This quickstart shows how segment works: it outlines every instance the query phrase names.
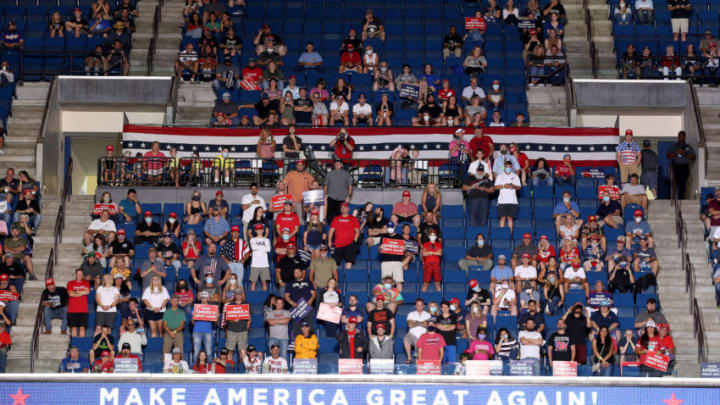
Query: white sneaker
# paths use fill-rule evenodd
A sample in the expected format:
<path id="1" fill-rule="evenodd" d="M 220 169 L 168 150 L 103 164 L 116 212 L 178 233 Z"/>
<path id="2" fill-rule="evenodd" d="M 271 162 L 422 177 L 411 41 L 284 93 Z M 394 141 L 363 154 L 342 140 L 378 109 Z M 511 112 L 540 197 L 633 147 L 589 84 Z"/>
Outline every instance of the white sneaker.
<path id="1" fill-rule="evenodd" d="M 4 155 L 5 153 L 4 149 L 0 149 L 0 155 Z"/>

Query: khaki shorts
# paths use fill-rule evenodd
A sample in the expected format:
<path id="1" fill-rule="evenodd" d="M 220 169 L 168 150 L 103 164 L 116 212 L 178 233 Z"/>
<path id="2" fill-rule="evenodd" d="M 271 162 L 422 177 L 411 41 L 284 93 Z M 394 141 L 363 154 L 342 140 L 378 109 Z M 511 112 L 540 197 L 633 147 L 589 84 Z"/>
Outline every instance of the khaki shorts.
<path id="1" fill-rule="evenodd" d="M 226 339 L 225 348 L 234 352 L 237 345 L 238 351 L 241 350 L 246 349 L 248 345 L 248 332 L 236 332 L 226 331 Z"/>
<path id="2" fill-rule="evenodd" d="M 629 204 L 641 204 L 646 196 L 644 194 L 642 195 L 630 195 L 626 197 L 626 202 Z"/>
<path id="3" fill-rule="evenodd" d="M 381 262 L 381 279 L 386 277 L 388 275 L 392 277 L 395 282 L 400 282 L 400 283 L 404 282 L 404 278 L 402 266 L 402 262 L 394 261 L 390 262 Z"/>
<path id="4" fill-rule="evenodd" d="M 672 32 L 675 33 L 688 33 L 689 23 L 689 19 L 685 18 L 671 18 Z"/>
<path id="5" fill-rule="evenodd" d="M 259 268 L 257 267 L 251 267 L 250 278 L 249 280 L 252 282 L 255 282 L 261 279 L 265 281 L 269 281 L 270 279 L 270 272 L 268 267 Z"/>
<path id="6" fill-rule="evenodd" d="M 416 336 L 411 333 L 407 333 L 404 338 L 404 342 L 411 346 L 415 346 L 419 339 L 420 338 Z"/>

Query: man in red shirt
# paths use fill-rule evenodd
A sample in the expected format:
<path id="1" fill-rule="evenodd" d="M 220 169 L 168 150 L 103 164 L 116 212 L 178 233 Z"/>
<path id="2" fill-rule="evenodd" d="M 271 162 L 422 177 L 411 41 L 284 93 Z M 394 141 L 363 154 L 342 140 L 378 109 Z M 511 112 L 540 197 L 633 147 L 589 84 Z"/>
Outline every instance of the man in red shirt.
<path id="1" fill-rule="evenodd" d="M 242 79 L 241 86 L 243 90 L 252 91 L 261 91 L 260 83 L 262 76 L 262 69 L 256 65 L 256 58 L 249 58 L 247 67 L 242 69 Z"/>
<path id="2" fill-rule="evenodd" d="M 114 361 L 111 352 L 108 350 L 104 350 L 101 354 L 101 358 L 96 360 L 93 365 L 93 373 L 114 373 Z"/>
<path id="3" fill-rule="evenodd" d="M 398 225 L 402 222 L 410 222 L 417 228 L 419 228 L 421 220 L 420 216 L 418 213 L 418 206 L 411 201 L 411 194 L 409 190 L 403 191 L 401 200 L 394 205 L 391 217 L 391 221 Z"/>
<path id="4" fill-rule="evenodd" d="M 441 282 L 442 278 L 441 269 L 442 245 L 437 239 L 437 232 L 434 230 L 430 230 L 429 237 L 429 241 L 424 243 L 422 251 L 423 269 L 423 279 L 422 292 L 426 292 L 429 286 L 430 281 L 434 279 L 435 288 L 437 292 L 441 291 Z"/>
<path id="5" fill-rule="evenodd" d="M 140 358 L 136 355 L 131 353 L 131 347 L 129 343 L 123 343 L 120 354 L 115 359 L 135 359 L 137 363 L 137 372 L 143 372 L 142 364 Z"/>
<path id="6" fill-rule="evenodd" d="M 290 201 L 286 201 L 283 207 L 283 212 L 277 215 L 275 222 L 275 234 L 284 238 L 283 230 L 287 228 L 289 232 L 288 235 L 288 240 L 283 240 L 286 242 L 290 241 L 295 242 L 297 241 L 297 236 L 299 231 L 300 221 L 298 215 L 294 212 L 292 210 L 293 203 Z M 303 205 L 300 201 L 298 204 Z"/>
<path id="7" fill-rule="evenodd" d="M 87 297 L 90 292 L 90 285 L 88 281 L 84 279 L 82 268 L 75 271 L 75 279 L 68 282 L 67 289 L 69 297 L 67 311 L 67 323 L 71 331 L 71 337 L 84 337 L 86 328 L 88 321 L 88 301 Z"/>
<path id="8" fill-rule="evenodd" d="M 358 252 L 356 241 L 358 240 L 360 233 L 360 226 L 358 220 L 353 216 L 349 215 L 349 205 L 346 201 L 341 204 L 341 215 L 334 218 L 331 224 L 328 237 L 328 244 L 330 248 L 335 247 L 333 257 L 339 267 L 343 260 L 345 260 L 345 269 L 349 270 L 354 263 Z"/>
<path id="9" fill-rule="evenodd" d="M 478 126 L 474 130 L 474 136 L 469 142 L 470 147 L 471 151 L 471 156 L 476 156 L 478 150 L 482 150 L 484 156 L 490 156 L 494 149 L 494 142 L 490 137 L 483 134 L 483 128 Z"/>
<path id="10" fill-rule="evenodd" d="M 612 174 L 608 174 L 606 177 L 606 184 L 600 185 L 598 187 L 598 199 L 601 200 L 603 199 L 603 194 L 606 190 L 610 195 L 611 200 L 619 200 L 621 199 L 619 187 L 614 183 L 616 177 Z"/>
<path id="11" fill-rule="evenodd" d="M 563 157 L 563 161 L 557 166 L 555 168 L 555 180 L 557 185 L 563 185 L 566 183 L 570 184 L 574 187 L 576 183 L 575 170 L 572 164 L 571 155 L 566 153 Z"/>
<path id="12" fill-rule="evenodd" d="M 437 331 L 434 320 L 430 320 L 428 323 L 427 332 L 419 338 L 416 344 L 416 354 L 417 360 L 433 360 L 442 361 L 444 354 L 444 348 L 446 345 L 444 338 Z"/>
<path id="13" fill-rule="evenodd" d="M 362 61 L 360 53 L 355 49 L 353 44 L 347 44 L 344 51 L 341 54 L 340 62 L 339 73 L 342 73 L 346 71 L 358 71 L 359 68 L 362 68 Z"/>
<path id="14" fill-rule="evenodd" d="M 355 142 L 353 138 L 348 134 L 347 128 L 342 128 L 338 134 L 330 143 L 330 147 L 334 149 L 335 156 L 347 164 L 349 160 L 351 160 L 355 146 Z"/>
<path id="15" fill-rule="evenodd" d="M 6 366 L 7 362 L 7 352 L 10 348 L 13 343 L 10 334 L 7 332 L 5 323 L 0 321 L 0 373 L 5 373 Z"/>
<path id="16" fill-rule="evenodd" d="M 164 160 L 165 156 L 163 152 L 160 151 L 160 145 L 158 141 L 154 141 L 151 150 L 145 153 L 144 157 L 146 161 L 147 172 L 149 180 L 155 184 L 159 183 L 162 173 L 162 169 L 165 163 Z"/>

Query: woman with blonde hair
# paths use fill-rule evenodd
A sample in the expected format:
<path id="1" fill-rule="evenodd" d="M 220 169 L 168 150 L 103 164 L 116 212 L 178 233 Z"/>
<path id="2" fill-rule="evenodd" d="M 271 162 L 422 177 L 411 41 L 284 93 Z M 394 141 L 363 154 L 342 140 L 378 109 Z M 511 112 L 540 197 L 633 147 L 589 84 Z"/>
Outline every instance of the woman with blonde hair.
<path id="1" fill-rule="evenodd" d="M 559 314 L 561 315 L 564 309 L 564 305 L 565 293 L 563 285 L 560 278 L 551 272 L 545 279 L 545 282 L 543 286 L 543 294 L 546 305 L 545 311 L 547 315 L 554 316 Z"/>
<path id="2" fill-rule="evenodd" d="M 223 289 L 221 297 L 221 303 L 226 304 L 231 303 L 235 298 L 236 295 L 245 295 L 240 279 L 239 281 L 237 275 L 233 273 L 227 281 Z"/>
<path id="3" fill-rule="evenodd" d="M 143 293 L 142 297 L 142 301 L 145 307 L 144 319 L 148 322 L 150 329 L 151 337 L 157 337 L 162 336 L 162 319 L 167 305 L 170 299 L 168 291 L 162 284 L 161 278 L 158 276 L 152 276 L 150 284 Z"/>
<path id="4" fill-rule="evenodd" d="M 97 306 L 95 335 L 99 334 L 102 326 L 106 325 L 112 328 L 114 326 L 117 313 L 117 305 L 120 300 L 120 291 L 113 285 L 113 281 L 110 275 L 107 273 L 102 276 L 102 285 L 97 288 L 95 299 Z"/>
<path id="5" fill-rule="evenodd" d="M 484 69 L 488 66 L 486 58 L 482 54 L 482 48 L 479 46 L 475 46 L 472 51 L 465 59 L 463 63 L 464 70 L 466 74 L 471 75 L 478 75 L 483 73 Z"/>
<path id="6" fill-rule="evenodd" d="M 65 29 L 60 13 L 56 11 L 52 15 L 49 21 L 49 37 L 53 38 L 58 35 L 60 38 L 64 37 L 64 29 Z"/>
<path id="7" fill-rule="evenodd" d="M 265 160 L 270 159 L 274 159 L 274 156 L 276 148 L 276 142 L 270 130 L 264 127 L 260 132 L 256 150 L 257 156 L 261 159 Z"/>
<path id="8" fill-rule="evenodd" d="M 421 205 L 424 212 L 432 212 L 434 215 L 436 220 L 439 220 L 440 215 L 441 211 L 442 201 L 442 195 L 439 189 L 436 184 L 431 182 L 427 184 L 423 192 L 421 199 Z"/>

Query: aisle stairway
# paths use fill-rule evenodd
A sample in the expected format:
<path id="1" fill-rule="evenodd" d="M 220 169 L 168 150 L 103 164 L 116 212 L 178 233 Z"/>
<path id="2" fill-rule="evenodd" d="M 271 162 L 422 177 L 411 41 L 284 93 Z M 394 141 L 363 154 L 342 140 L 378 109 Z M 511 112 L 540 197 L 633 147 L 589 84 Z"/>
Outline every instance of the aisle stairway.
<path id="1" fill-rule="evenodd" d="M 562 2 L 566 11 L 568 22 L 564 29 L 564 44 L 567 60 L 570 66 L 570 70 L 572 78 L 592 78 L 592 66 L 590 58 L 590 44 L 587 38 L 587 33 L 588 27 L 586 26 L 585 13 L 583 6 L 583 0 L 571 0 Z"/>
<path id="2" fill-rule="evenodd" d="M 216 98 L 210 83 L 196 82 L 187 82 L 183 83 L 179 83 L 178 94 L 178 107 L 175 124 L 180 125 L 208 125 Z"/>
<path id="3" fill-rule="evenodd" d="M 597 64 L 597 78 L 602 79 L 617 79 L 616 59 L 614 47 L 614 40 L 612 34 L 612 21 L 608 19 L 611 11 L 609 5 L 603 0 L 588 0 L 588 8 L 590 12 L 592 28 L 592 40 L 596 50 Z"/>
<path id="4" fill-rule="evenodd" d="M 528 109 L 530 125 L 540 127 L 568 127 L 568 119 L 566 97 L 566 90 L 564 86 L 547 86 L 545 87 L 528 87 L 527 92 Z"/>
<path id="5" fill-rule="evenodd" d="M 55 222 L 59 206 L 59 198 L 54 196 L 44 196 L 42 206 L 44 217 L 36 236 L 33 254 L 33 265 L 39 280 L 26 282 L 16 326 L 11 330 L 14 343 L 12 350 L 8 354 L 7 372 L 30 372 L 30 351 L 31 339 L 37 313 L 39 299 L 44 288 L 44 276 L 50 251 L 53 247 Z M 65 286 L 73 277 L 74 270 L 81 264 L 82 232 L 89 226 L 94 196 L 71 196 L 66 205 L 65 229 L 62 243 L 58 248 L 58 262 L 54 270 L 54 278 L 57 286 Z M 40 334 L 38 357 L 35 361 L 35 372 L 55 372 L 61 359 L 65 357 L 69 342 L 69 335 L 60 335 L 60 320 L 54 320 L 52 335 Z"/>
<path id="6" fill-rule="evenodd" d="M 139 16 L 135 18 L 136 30 L 132 35 L 132 49 L 129 57 L 130 61 L 130 75 L 135 76 L 142 76 L 147 75 L 147 54 L 153 34 L 153 28 L 152 26 L 156 7 L 158 4 L 158 0 L 144 0 L 138 3 L 138 8 Z"/>
<path id="7" fill-rule="evenodd" d="M 153 70 L 152 75 L 159 76 L 170 76 L 174 74 L 174 65 L 177 58 L 182 37 L 182 28 L 184 21 L 182 12 L 185 5 L 185 0 L 164 0 L 161 12 L 161 21 L 158 28 L 158 38 L 153 61 Z"/>
<path id="8" fill-rule="evenodd" d="M 714 157 L 720 155 L 720 93 L 715 88 L 703 87 L 695 87 L 699 105 L 697 106 L 700 110 L 702 122 L 705 134 L 707 151 L 707 156 Z M 708 164 L 706 167 L 706 186 L 716 186 L 720 185 L 720 165 L 714 164 Z"/>
<path id="9" fill-rule="evenodd" d="M 7 127 L 7 135 L 5 139 L 5 154 L 0 156 L 0 173 L 4 176 L 7 168 L 11 167 L 15 169 L 16 174 L 21 170 L 27 170 L 32 177 L 36 177 L 36 144 L 40 129 L 49 86 L 47 82 L 27 82 L 22 86 L 17 86 L 17 93 L 18 99 L 13 101 L 12 108 L 12 115 L 8 118 Z"/>

